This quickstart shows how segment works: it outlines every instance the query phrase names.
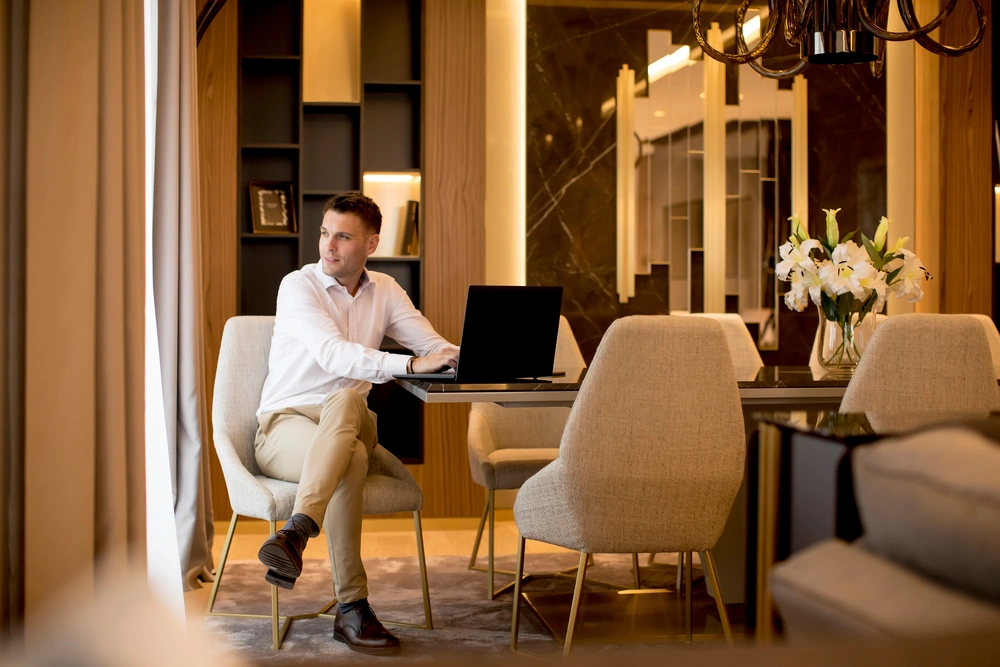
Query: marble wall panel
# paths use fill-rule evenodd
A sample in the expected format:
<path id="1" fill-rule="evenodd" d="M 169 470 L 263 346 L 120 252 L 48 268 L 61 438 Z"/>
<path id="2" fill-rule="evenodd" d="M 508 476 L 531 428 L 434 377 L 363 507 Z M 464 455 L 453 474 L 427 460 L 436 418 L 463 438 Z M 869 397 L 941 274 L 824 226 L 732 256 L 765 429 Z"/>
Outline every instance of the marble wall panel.
<path id="1" fill-rule="evenodd" d="M 527 9 L 527 176 L 526 272 L 529 285 L 564 285 L 564 311 L 589 362 L 605 330 L 621 315 L 669 313 L 669 267 L 655 267 L 652 276 L 637 276 L 635 300 L 620 306 L 615 291 L 616 245 L 615 117 L 601 114 L 601 105 L 615 94 L 615 77 L 623 63 L 641 74 L 646 66 L 646 30 L 672 30 L 674 42 L 694 45 L 689 12 L 639 8 L 552 5 L 530 4 Z M 821 207 L 840 207 L 844 229 L 853 229 L 860 221 L 864 232 L 871 234 L 885 209 L 885 81 L 873 79 L 867 67 L 813 67 L 806 71 L 810 81 L 809 137 L 810 145 L 810 219 L 814 230 L 822 223 Z M 807 361 L 816 325 L 816 313 L 793 313 L 781 308 L 779 349 L 765 354 L 770 364 L 801 364 Z M 720 10 L 714 19 L 731 25 L 731 14 Z M 788 167 L 778 155 L 779 170 Z"/>

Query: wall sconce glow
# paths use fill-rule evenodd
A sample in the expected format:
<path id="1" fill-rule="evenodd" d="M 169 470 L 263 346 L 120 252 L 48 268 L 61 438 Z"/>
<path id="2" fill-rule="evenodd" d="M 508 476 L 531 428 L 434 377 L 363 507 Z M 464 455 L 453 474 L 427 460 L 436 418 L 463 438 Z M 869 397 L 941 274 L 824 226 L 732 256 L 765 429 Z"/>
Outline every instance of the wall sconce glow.
<path id="1" fill-rule="evenodd" d="M 653 112 L 653 116 L 659 118 L 665 117 L 666 113 L 665 111 L 661 110 L 656 110 Z"/>
<path id="2" fill-rule="evenodd" d="M 364 181 L 383 183 L 414 183 L 420 181 L 420 174 L 386 173 L 366 173 L 362 176 Z"/>
<path id="3" fill-rule="evenodd" d="M 679 70 L 693 63 L 689 60 L 690 52 L 690 46 L 682 46 L 672 53 L 657 60 L 648 66 L 647 71 L 647 76 L 650 83 L 654 82 L 667 75 Z"/>

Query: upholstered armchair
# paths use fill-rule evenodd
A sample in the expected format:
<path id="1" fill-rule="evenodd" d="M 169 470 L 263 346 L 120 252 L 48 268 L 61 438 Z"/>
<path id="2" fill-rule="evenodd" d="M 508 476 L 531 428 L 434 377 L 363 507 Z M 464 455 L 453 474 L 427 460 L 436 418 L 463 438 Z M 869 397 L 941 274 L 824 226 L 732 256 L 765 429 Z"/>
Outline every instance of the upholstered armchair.
<path id="1" fill-rule="evenodd" d="M 484 528 L 488 521 L 487 596 L 491 600 L 503 590 L 495 590 L 494 549 L 495 497 L 496 490 L 514 490 L 520 488 L 525 481 L 556 458 L 560 440 L 570 408 L 551 407 L 541 408 L 505 408 L 489 403 L 476 403 L 471 407 L 468 435 L 469 461 L 473 480 L 488 491 L 469 565 L 469 569 L 484 570 L 476 564 Z M 554 370 L 572 373 L 586 365 L 566 317 L 560 317 Z"/>

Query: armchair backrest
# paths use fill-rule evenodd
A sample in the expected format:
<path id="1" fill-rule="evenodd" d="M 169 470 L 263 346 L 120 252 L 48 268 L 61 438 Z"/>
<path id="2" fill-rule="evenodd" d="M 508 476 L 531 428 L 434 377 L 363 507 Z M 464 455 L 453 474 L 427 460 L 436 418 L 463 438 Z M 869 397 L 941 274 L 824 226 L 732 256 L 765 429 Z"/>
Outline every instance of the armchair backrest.
<path id="1" fill-rule="evenodd" d="M 756 344 L 742 317 L 738 314 L 730 313 L 692 313 L 693 316 L 709 318 L 719 322 L 723 329 L 734 367 L 737 380 L 753 380 L 764 365 Z"/>
<path id="2" fill-rule="evenodd" d="M 840 409 L 844 412 L 864 412 L 877 411 L 894 413 L 959 410 L 1000 410 L 1000 397 L 988 341 L 981 323 L 969 315 L 915 314 L 894 315 L 878 325 L 862 356 L 843 398 Z"/>
<path id="3" fill-rule="evenodd" d="M 268 371 L 268 360 L 274 325 L 274 316 L 239 316 L 228 319 L 224 328 L 215 380 L 212 419 L 214 440 L 222 461 L 231 459 L 222 457 L 223 450 L 231 449 L 242 464 L 253 475 L 261 474 L 254 455 L 254 440 L 258 425 L 256 413 L 260 403 L 261 393 Z"/>
<path id="4" fill-rule="evenodd" d="M 588 552 L 620 552 L 711 549 L 720 536 L 744 474 L 745 436 L 740 397 L 726 338 L 720 323 L 702 317 L 634 316 L 615 320 L 602 340 L 568 419 L 554 471 L 567 495 L 565 503 Z"/>

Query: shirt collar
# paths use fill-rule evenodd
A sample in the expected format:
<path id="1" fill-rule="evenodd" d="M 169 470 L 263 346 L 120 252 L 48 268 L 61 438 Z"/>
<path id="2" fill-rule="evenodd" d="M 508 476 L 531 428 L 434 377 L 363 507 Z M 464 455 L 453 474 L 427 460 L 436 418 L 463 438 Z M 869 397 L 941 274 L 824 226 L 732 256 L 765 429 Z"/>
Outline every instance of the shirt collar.
<path id="1" fill-rule="evenodd" d="M 324 288 L 336 287 L 339 290 L 347 293 L 346 288 L 339 283 L 334 277 L 330 276 L 323 272 L 321 263 L 316 263 L 314 271 L 316 276 Z M 370 278 L 369 274 L 366 267 L 361 275 L 359 288 L 357 294 L 359 294 L 370 284 L 374 285 Z"/>

